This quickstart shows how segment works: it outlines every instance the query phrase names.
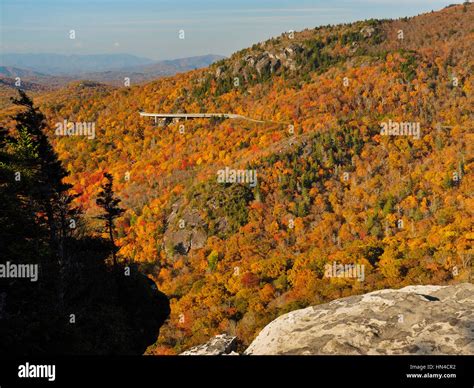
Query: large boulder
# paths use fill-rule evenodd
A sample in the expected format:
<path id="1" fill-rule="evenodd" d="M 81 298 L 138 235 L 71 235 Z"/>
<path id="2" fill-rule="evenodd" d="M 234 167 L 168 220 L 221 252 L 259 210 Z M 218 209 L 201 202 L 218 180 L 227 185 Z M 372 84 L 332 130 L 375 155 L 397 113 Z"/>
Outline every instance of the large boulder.
<path id="1" fill-rule="evenodd" d="M 264 328 L 244 353 L 250 355 L 333 355 L 337 354 L 352 355 L 403 354 L 474 354 L 474 285 L 466 283 L 452 286 L 410 286 L 397 290 L 389 289 L 377 291 L 362 295 L 343 298 L 325 304 L 294 311 L 279 317 Z"/>

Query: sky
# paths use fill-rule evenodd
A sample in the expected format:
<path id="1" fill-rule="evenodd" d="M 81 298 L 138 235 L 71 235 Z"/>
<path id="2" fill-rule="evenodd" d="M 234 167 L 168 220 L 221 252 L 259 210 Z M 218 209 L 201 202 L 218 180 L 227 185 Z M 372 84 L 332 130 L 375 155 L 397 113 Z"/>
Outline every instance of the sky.
<path id="1" fill-rule="evenodd" d="M 373 18 L 397 18 L 440 9 L 451 3 L 463 3 L 461 0 L 222 0 L 0 0 L 0 51 L 4 53 L 106 54 L 125 53 L 158 60 L 179 58 L 209 54 L 229 55 L 238 50 L 290 30 L 297 31 L 322 25 L 342 23 Z M 70 30 L 75 31 L 75 39 L 70 38 Z M 180 39 L 180 30 L 184 31 L 184 39 Z"/>

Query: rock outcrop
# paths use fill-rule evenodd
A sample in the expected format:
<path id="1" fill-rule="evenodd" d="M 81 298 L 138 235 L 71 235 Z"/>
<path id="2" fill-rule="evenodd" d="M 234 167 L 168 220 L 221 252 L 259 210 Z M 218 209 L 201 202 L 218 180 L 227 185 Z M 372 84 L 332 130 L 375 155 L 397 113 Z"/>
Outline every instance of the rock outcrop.
<path id="1" fill-rule="evenodd" d="M 305 48 L 297 44 L 291 44 L 290 46 L 275 48 L 269 51 L 260 51 L 251 53 L 244 56 L 229 65 L 227 70 L 225 66 L 218 66 L 213 75 L 215 79 L 220 80 L 226 78 L 226 76 L 236 77 L 241 76 L 246 82 L 250 79 L 252 74 L 257 74 L 261 76 L 265 74 L 272 74 L 284 69 L 293 71 L 297 69 L 297 59 L 305 53 Z"/>
<path id="2" fill-rule="evenodd" d="M 377 291 L 362 295 L 344 298 L 325 304 L 294 311 L 279 317 L 264 328 L 244 353 L 248 355 L 330 355 L 341 354 L 345 355 L 444 354 L 474 354 L 474 284 L 465 283 L 451 286 L 410 286 L 397 290 L 390 289 Z"/>
<path id="3" fill-rule="evenodd" d="M 178 217 L 179 208 L 179 204 L 177 203 L 173 205 L 172 211 L 167 220 L 167 228 L 164 234 L 163 240 L 165 249 L 169 247 L 172 251 L 168 254 L 180 253 L 178 254 L 186 255 L 190 250 L 202 248 L 207 240 L 207 234 L 206 232 L 207 226 L 205 222 L 201 217 L 197 209 L 185 209 Z"/>
<path id="4" fill-rule="evenodd" d="M 194 347 L 184 352 L 180 355 L 235 355 L 239 354 L 235 352 L 237 345 L 237 338 L 223 334 L 215 337 L 211 339 L 205 344 Z"/>

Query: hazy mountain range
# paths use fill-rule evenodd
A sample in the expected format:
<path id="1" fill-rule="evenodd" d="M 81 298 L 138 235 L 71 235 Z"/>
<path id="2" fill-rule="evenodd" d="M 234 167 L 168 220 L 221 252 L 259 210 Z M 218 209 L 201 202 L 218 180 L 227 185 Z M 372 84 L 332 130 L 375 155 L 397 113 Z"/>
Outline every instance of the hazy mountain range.
<path id="1" fill-rule="evenodd" d="M 42 84 L 61 84 L 72 80 L 85 79 L 116 84 L 123 83 L 125 77 L 129 77 L 132 83 L 142 82 L 148 80 L 208 66 L 214 62 L 225 57 L 211 54 L 206 55 L 172 60 L 156 61 L 127 54 L 76 55 L 44 54 L 15 54 L 7 53 L 0 56 L 0 77 L 12 78 L 19 77 Z"/>

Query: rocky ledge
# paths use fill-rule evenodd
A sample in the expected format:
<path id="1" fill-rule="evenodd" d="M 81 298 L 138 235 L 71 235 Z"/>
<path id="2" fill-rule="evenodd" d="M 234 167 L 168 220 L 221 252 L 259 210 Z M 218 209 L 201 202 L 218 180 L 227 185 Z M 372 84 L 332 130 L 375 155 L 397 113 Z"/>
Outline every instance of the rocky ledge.
<path id="1" fill-rule="evenodd" d="M 248 355 L 363 355 L 450 354 L 454 355 L 467 354 L 474 355 L 474 285 L 469 283 L 449 286 L 409 286 L 398 290 L 388 289 L 340 299 L 325 304 L 294 311 L 279 317 L 264 328 L 243 354 Z M 183 354 L 236 354 L 232 348 L 224 345 L 235 342 L 235 337 L 222 335 L 216 337 L 204 345 L 191 349 Z"/>
<path id="2" fill-rule="evenodd" d="M 474 354 L 474 284 L 461 284 L 452 286 L 410 286 L 397 290 L 390 289 L 377 291 L 362 295 L 339 299 L 326 304 L 294 311 L 279 317 L 264 328 L 244 353 L 251 355 L 326 355 L 342 354 L 346 355 L 417 354 Z"/>

